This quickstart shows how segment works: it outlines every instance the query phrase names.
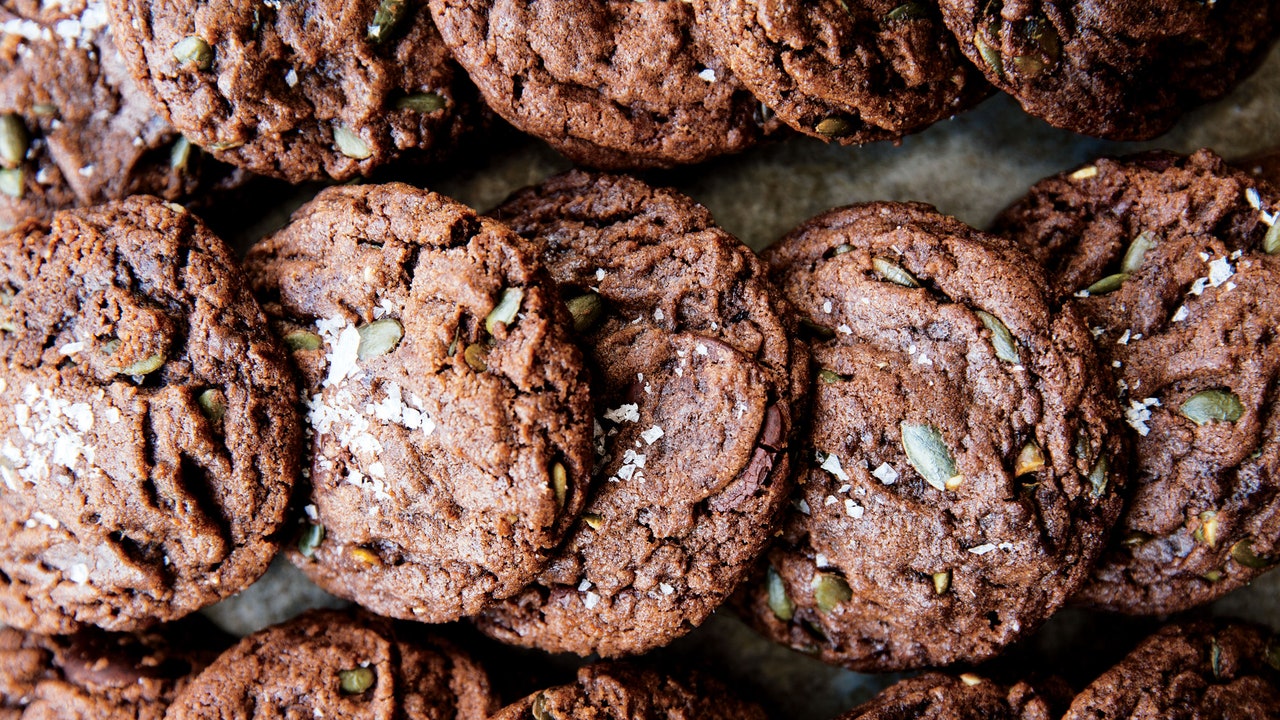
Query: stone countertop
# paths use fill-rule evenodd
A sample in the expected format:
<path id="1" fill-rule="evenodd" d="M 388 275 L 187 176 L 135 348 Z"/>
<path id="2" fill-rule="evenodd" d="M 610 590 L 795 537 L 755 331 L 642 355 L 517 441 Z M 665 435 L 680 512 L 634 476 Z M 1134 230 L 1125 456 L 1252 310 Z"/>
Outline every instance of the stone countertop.
<path id="1" fill-rule="evenodd" d="M 649 175 L 651 182 L 676 186 L 711 209 L 719 223 L 758 251 L 809 217 L 838 205 L 871 200 L 912 200 L 925 202 L 980 228 L 1038 179 L 1102 156 L 1158 147 L 1186 153 L 1205 146 L 1232 160 L 1280 147 L 1280 49 L 1276 50 L 1256 74 L 1225 99 L 1192 112 L 1171 132 L 1151 142 L 1117 144 L 1062 132 L 1022 113 L 1012 98 L 998 94 L 975 109 L 904 140 L 897 146 L 884 142 L 855 149 L 823 144 L 806 138 L 792 138 L 705 165 Z M 706 660 L 720 675 L 760 697 L 777 717 L 823 720 L 841 714 L 897 678 L 847 672 L 774 645 L 757 636 L 725 611 L 654 657 L 660 663 Z M 500 202 L 508 193 L 570 167 L 568 163 L 539 142 L 518 140 L 484 156 L 472 155 L 414 180 L 485 211 Z M 1153 625 L 1148 621 L 1069 610 L 1061 613 L 1003 664 L 1021 669 L 1034 662 L 1050 671 L 1075 670 L 1086 679 L 1090 662 L 1124 650 L 1106 642 L 1117 636 L 1136 637 Z M 240 595 L 205 611 L 215 622 L 241 635 L 293 615 L 307 607 L 337 603 L 279 559 L 264 579 Z M 464 634 L 501 676 L 495 684 L 512 694 L 532 689 L 539 680 L 565 677 L 577 660 L 502 649 L 455 627 L 451 632 Z M 1280 570 L 1217 602 L 1209 611 L 1255 620 L 1280 631 Z M 318 190 L 312 187 L 293 190 L 261 216 L 243 221 L 233 238 L 241 248 L 285 221 L 288 212 Z"/>

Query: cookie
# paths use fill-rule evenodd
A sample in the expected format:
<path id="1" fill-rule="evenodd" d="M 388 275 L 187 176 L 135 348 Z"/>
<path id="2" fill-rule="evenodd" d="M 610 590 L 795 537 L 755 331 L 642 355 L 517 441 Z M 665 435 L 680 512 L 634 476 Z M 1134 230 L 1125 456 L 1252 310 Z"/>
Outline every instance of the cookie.
<path id="1" fill-rule="evenodd" d="M 579 668 L 576 683 L 543 690 L 505 708 L 492 716 L 491 720 L 661 720 L 682 720 L 686 718 L 700 718 L 704 720 L 765 720 L 767 716 L 759 706 L 738 697 L 712 678 L 693 673 L 680 677 L 620 663 L 597 663 Z"/>
<path id="2" fill-rule="evenodd" d="M 303 374 L 312 452 L 307 527 L 289 557 L 323 588 L 384 615 L 441 623 L 475 613 L 487 601 L 516 593 L 540 571 L 586 501 L 591 467 L 591 409 L 581 354 L 571 341 L 569 316 L 532 250 L 509 230 L 438 194 L 397 184 L 329 188 L 295 213 L 288 226 L 249 250 L 246 267 L 268 314 L 276 321 Z"/>
<path id="3" fill-rule="evenodd" d="M 1184 111 L 1227 94 L 1260 64 L 1275 36 L 1280 7 L 1270 0 L 1246 0 L 1224 3 L 1166 0 L 1097 3 L 982 0 L 939 0 L 943 16 L 965 54 L 996 87 L 1012 95 L 1028 113 L 1064 130 L 1115 140 L 1146 140 L 1168 131 Z"/>
<path id="4" fill-rule="evenodd" d="M 697 17 L 714 49 L 740 79 L 778 118 L 804 134 L 845 145 L 898 139 L 971 107 L 990 93 L 990 87 L 959 52 L 936 7 L 926 3 L 873 0 L 825 0 L 815 3 L 783 3 L 754 0 L 697 0 Z"/>
<path id="5" fill-rule="evenodd" d="M 982 233 L 919 203 L 871 203 L 832 210 L 805 223 L 763 253 L 782 290 L 808 329 L 815 373 L 809 428 L 800 451 L 799 491 L 780 538 L 742 604 L 750 622 L 772 639 L 858 671 L 883 671 L 981 661 L 1034 630 L 1077 590 L 1119 511 L 1125 449 L 1116 406 L 1107 400 L 1087 330 L 1073 312 L 1059 312 L 1044 292 L 1045 276 L 1013 244 Z"/>
<path id="6" fill-rule="evenodd" d="M 465 92 L 457 83 L 458 72 L 429 17 L 423 0 L 304 0 L 262 3 L 249 0 L 186 1 L 158 3 L 147 0 L 106 0 L 117 40 L 131 73 L 171 123 L 191 141 L 221 160 L 252 171 L 294 182 L 329 179 L 344 180 L 367 174 L 400 156 L 442 151 L 466 128 Z"/>
<path id="7" fill-rule="evenodd" d="M 496 707 L 485 671 L 456 646 L 421 631 L 364 612 L 312 611 L 281 625 L 273 626 L 244 638 L 191 681 L 177 697 L 165 717 L 169 720 L 194 720 L 200 718 L 238 718 L 266 720 L 270 718 L 454 718 L 458 720 L 485 720 Z"/>
<path id="8" fill-rule="evenodd" d="M 1050 705 L 1027 683 L 1018 683 L 1006 688 L 972 672 L 954 676 L 931 673 L 897 682 L 879 693 L 876 697 L 842 716 L 837 720 L 1050 720 L 1057 717 Z"/>
<path id="9" fill-rule="evenodd" d="M 769 537 L 789 489 L 791 419 L 807 378 L 807 364 L 793 340 L 792 328 L 754 253 L 715 225 L 706 209 L 674 191 L 653 188 L 633 178 L 572 172 L 515 195 L 494 212 L 536 248 L 575 316 L 578 336 L 591 369 L 596 417 L 596 487 L 579 522 L 539 578 L 517 595 L 489 607 L 477 620 L 482 631 L 505 642 L 559 652 L 613 656 L 636 654 L 664 644 L 698 626 L 736 588 Z"/>
<path id="10" fill-rule="evenodd" d="M 50 4 L 21 0 L 0 6 L 0 228 L 9 229 L 27 216 L 49 220 L 55 210 L 98 203 L 147 192 L 177 201 L 210 190 L 227 189 L 247 181 L 248 174 L 212 161 L 178 134 L 151 107 L 147 97 L 130 78 L 111 35 L 103 4 L 89 0 Z"/>
<path id="11" fill-rule="evenodd" d="M 1076 697 L 1063 720 L 1152 720 L 1170 718 L 1280 718 L 1280 646 L 1268 630 L 1252 625 L 1223 621 L 1198 621 L 1165 627 L 1145 641 L 1113 668 L 1102 675 Z"/>
<path id="12" fill-rule="evenodd" d="M 0 629 L 0 717 L 22 719 L 77 720 L 84 717 L 105 720 L 161 720 L 169 704 L 188 680 L 215 659 L 220 650 L 231 643 L 209 623 L 194 615 L 184 621 L 137 634 L 118 634 L 89 629 L 71 636 L 42 636 L 8 628 Z"/>
<path id="13" fill-rule="evenodd" d="M 1233 165 L 1263 182 L 1269 183 L 1273 189 L 1280 189 L 1280 149 L 1273 149 L 1234 162 Z"/>
<path id="14" fill-rule="evenodd" d="M 1115 538 L 1080 599 L 1093 606 L 1137 614 L 1167 614 L 1206 603 L 1255 578 L 1280 557 L 1280 420 L 1271 409 L 1280 373 L 1280 347 L 1273 338 L 1280 315 L 1280 259 L 1266 253 L 1279 245 L 1280 195 L 1204 150 L 1189 157 L 1152 153 L 1121 159 L 1105 159 L 1042 181 L 998 218 L 994 229 L 1018 241 L 1047 266 L 1057 296 L 1070 301 L 1088 321 L 1102 356 L 1116 377 L 1114 395 L 1121 400 L 1135 443 L 1135 464 L 1127 508 Z"/>
<path id="15" fill-rule="evenodd" d="M 57 213 L 50 225 L 28 220 L 0 239 L 0 457 L 0 622 L 41 633 L 66 633 L 88 624 L 119 632 L 175 619 L 244 589 L 261 575 L 276 552 L 291 489 L 299 470 L 299 427 L 292 373 L 230 250 L 185 209 L 152 197 L 140 196 L 91 208 Z"/>
<path id="16" fill-rule="evenodd" d="M 617 0 L 431 0 L 431 11 L 444 38 L 490 107 L 518 129 L 543 139 L 576 163 L 607 169 L 672 167 L 746 149 L 760 140 L 766 123 L 758 103 L 708 47 L 693 19 L 693 10 L 682 0 L 658 0 L 640 3 Z"/>

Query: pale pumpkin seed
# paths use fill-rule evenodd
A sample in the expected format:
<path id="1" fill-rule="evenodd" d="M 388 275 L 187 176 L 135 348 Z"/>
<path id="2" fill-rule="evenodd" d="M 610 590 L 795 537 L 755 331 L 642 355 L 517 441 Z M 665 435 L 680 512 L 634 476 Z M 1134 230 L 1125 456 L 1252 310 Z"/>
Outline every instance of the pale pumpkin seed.
<path id="1" fill-rule="evenodd" d="M 191 65 L 202 71 L 206 71 L 212 67 L 214 60 L 214 51 L 207 41 L 195 35 L 184 38 L 174 45 L 172 51 L 173 56 L 181 66 Z"/>
<path id="2" fill-rule="evenodd" d="M 319 349 L 322 343 L 322 338 L 316 333 L 301 329 L 292 331 L 285 335 L 284 340 L 286 347 L 291 351 L 311 351 Z"/>
<path id="3" fill-rule="evenodd" d="M 837 117 L 828 117 L 817 123 L 815 127 L 815 131 L 820 134 L 827 137 L 837 137 L 849 134 L 853 128 L 851 124 L 847 120 Z"/>
<path id="4" fill-rule="evenodd" d="M 1219 389 L 1212 389 L 1200 392 L 1194 395 L 1181 405 L 1180 412 L 1183 416 L 1200 426 L 1213 422 L 1236 422 L 1243 414 L 1244 408 L 1237 396 L 1227 391 Z"/>
<path id="5" fill-rule="evenodd" d="M 321 544 L 325 536 L 325 529 L 323 525 L 313 523 L 308 525 L 301 535 L 298 542 L 298 549 L 300 554 L 308 558 L 313 557 L 315 552 Z"/>
<path id="6" fill-rule="evenodd" d="M 919 284 L 916 279 L 906 270 L 899 265 L 889 260 L 877 257 L 872 259 L 872 264 L 875 271 L 884 279 L 902 286 L 912 288 L 918 288 Z"/>
<path id="7" fill-rule="evenodd" d="M 372 151 L 369 146 L 355 131 L 345 124 L 340 124 L 335 127 L 333 132 L 334 140 L 339 152 L 348 157 L 359 160 L 366 159 L 372 155 Z"/>
<path id="8" fill-rule="evenodd" d="M 524 293 L 523 288 L 505 288 L 498 303 L 485 318 L 485 327 L 490 335 L 496 335 L 497 324 L 508 325 L 513 323 L 520 308 Z"/>
<path id="9" fill-rule="evenodd" d="M 393 318 L 383 318 L 357 328 L 360 337 L 357 352 L 358 360 L 365 360 L 385 355 L 393 351 L 403 339 L 403 327 L 399 321 Z"/>
<path id="10" fill-rule="evenodd" d="M 1153 233 L 1144 230 L 1133 239 L 1123 258 L 1121 265 L 1122 274 L 1132 274 L 1142 266 L 1146 253 L 1155 245 Z"/>
<path id="11" fill-rule="evenodd" d="M 375 683 L 375 674 L 372 668 L 364 667 L 339 671 L 340 687 L 343 693 L 352 695 L 361 694 L 370 689 Z"/>
<path id="12" fill-rule="evenodd" d="M 552 465 L 550 476 L 552 488 L 559 508 L 564 508 L 568 490 L 568 478 L 567 471 L 562 463 L 557 462 Z"/>
<path id="13" fill-rule="evenodd" d="M 1268 254 L 1277 254 L 1280 250 L 1280 220 L 1277 221 L 1271 225 L 1266 234 L 1263 241 L 1263 250 Z"/>
<path id="14" fill-rule="evenodd" d="M 1107 294 L 1118 290 L 1128 278 L 1128 274 L 1123 272 L 1107 276 L 1097 281 L 1086 288 L 1085 291 L 1090 296 L 1098 296 Z"/>
<path id="15" fill-rule="evenodd" d="M 829 256 L 834 257 L 839 256 L 851 252 L 854 248 L 852 244 L 843 243 L 829 251 Z"/>
<path id="16" fill-rule="evenodd" d="M 376 44 L 380 43 L 387 39 L 406 14 L 407 4 L 406 0 L 382 0 L 376 10 L 372 21 L 367 28 L 367 39 Z"/>
<path id="17" fill-rule="evenodd" d="M 25 181 L 22 169 L 0 169 L 0 193 L 15 199 L 20 199 L 24 196 L 25 188 Z"/>
<path id="18" fill-rule="evenodd" d="M 443 96 L 434 92 L 416 93 L 407 95 L 396 101 L 395 108 L 404 109 L 422 113 L 432 113 L 447 107 L 447 102 Z"/>
<path id="19" fill-rule="evenodd" d="M 1108 486 L 1109 478 L 1109 461 L 1105 455 L 1100 455 L 1090 472 L 1087 478 L 1092 486 L 1093 493 L 1095 497 L 1100 497 L 1105 493 Z"/>
<path id="20" fill-rule="evenodd" d="M 1006 363 L 1017 364 L 1021 361 L 1015 340 L 1005 324 L 994 315 L 978 310 L 976 313 L 986 328 L 992 332 L 991 342 L 998 358 Z"/>
<path id="21" fill-rule="evenodd" d="M 566 304 L 573 319 L 574 330 L 579 333 L 587 331 L 597 323 L 603 314 L 603 304 L 599 296 L 592 292 L 571 298 Z"/>
<path id="22" fill-rule="evenodd" d="M 947 593 L 951 587 L 952 579 L 952 571 L 949 570 L 932 574 L 932 580 L 936 595 L 941 595 Z"/>
<path id="23" fill-rule="evenodd" d="M 175 173 L 180 175 L 185 174 L 188 168 L 192 151 L 192 145 L 188 139 L 181 135 L 171 148 L 170 155 L 170 167 Z"/>
<path id="24" fill-rule="evenodd" d="M 1015 461 L 1013 476 L 1018 477 L 1036 472 L 1044 468 L 1046 460 L 1042 450 L 1035 441 L 1029 441 L 1024 445 Z"/>
<path id="25" fill-rule="evenodd" d="M 124 367 L 112 368 L 118 374 L 133 376 L 141 376 L 149 374 L 159 369 L 164 365 L 165 357 L 160 354 L 155 354 Z"/>
<path id="26" fill-rule="evenodd" d="M 1252 541 L 1246 538 L 1237 542 L 1231 547 L 1230 552 L 1233 559 L 1242 566 L 1252 569 L 1263 569 L 1269 567 L 1272 563 L 1271 559 L 1256 554 L 1253 550 Z"/>
<path id="27" fill-rule="evenodd" d="M 795 607 L 793 602 L 787 594 L 785 584 L 781 577 L 771 565 L 767 568 L 766 577 L 767 602 L 774 615 L 780 620 L 786 622 L 793 619 Z"/>
<path id="28" fill-rule="evenodd" d="M 963 478 L 958 473 L 954 459 L 941 434 L 936 428 L 930 425 L 904 422 L 900 423 L 901 441 L 909 462 L 924 479 L 929 484 L 939 490 L 947 490 L 948 484 L 957 485 L 956 478 Z"/>
<path id="29" fill-rule="evenodd" d="M 811 583 L 811 587 L 816 604 L 821 612 L 828 613 L 841 603 L 850 600 L 852 596 L 851 588 L 844 579 L 837 575 L 829 573 L 817 573 Z"/>
<path id="30" fill-rule="evenodd" d="M 29 140 L 25 126 L 19 116 L 13 113 L 0 114 L 0 164 L 10 168 L 17 167 L 25 160 L 29 144 Z"/>

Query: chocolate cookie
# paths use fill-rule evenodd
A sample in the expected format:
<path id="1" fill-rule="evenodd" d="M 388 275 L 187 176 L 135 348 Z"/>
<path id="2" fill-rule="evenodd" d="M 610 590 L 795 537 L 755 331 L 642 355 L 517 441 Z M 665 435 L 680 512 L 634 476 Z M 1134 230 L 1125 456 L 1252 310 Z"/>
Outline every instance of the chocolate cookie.
<path id="1" fill-rule="evenodd" d="M 1117 665 L 1101 676 L 1077 696 L 1063 720 L 1164 720 L 1171 718 L 1280 718 L 1280 644 L 1266 629 L 1241 623 L 1204 621 L 1168 626 L 1145 641 Z"/>
<path id="2" fill-rule="evenodd" d="M 194 616 L 179 623 L 136 634 L 113 634 L 91 629 L 69 636 L 41 636 L 8 628 L 0 629 L 0 717 L 11 719 L 79 720 L 92 718 L 102 720 L 161 720 L 169 704 L 187 681 L 216 658 L 219 651 L 231 643 L 210 624 Z"/>
<path id="3" fill-rule="evenodd" d="M 689 717 L 707 720 L 765 720 L 767 716 L 760 707 L 736 696 L 718 682 L 704 675 L 694 674 L 678 677 L 619 663 L 599 663 L 579 668 L 576 684 L 547 688 L 499 711 L 490 720 L 682 720 Z"/>
<path id="4" fill-rule="evenodd" d="M 259 173 L 297 182 L 313 179 L 347 180 L 414 151 L 436 151 L 449 146 L 466 126 L 464 92 L 456 85 L 457 70 L 437 33 L 422 0 L 296 0 L 264 3 L 251 0 L 182 0 L 160 3 L 149 0 L 107 0 L 117 40 L 133 75 L 165 115 L 188 139 L 220 159 Z"/>
<path id="5" fill-rule="evenodd" d="M 244 589 L 263 573 L 275 552 L 291 489 L 298 472 L 299 431 L 292 374 L 229 249 L 184 208 L 144 195 L 91 208 L 57 213 L 51 225 L 29 220 L 0 237 L 0 476 L 6 491 L 0 495 L 0 621 L 41 633 L 68 632 L 88 623 L 112 630 L 134 629 L 182 616 Z"/>
<path id="6" fill-rule="evenodd" d="M 250 249 L 246 264 L 268 314 L 276 320 L 304 375 L 312 454 L 307 529 L 289 557 L 323 588 L 384 615 L 440 623 L 477 612 L 486 601 L 515 594 L 538 573 L 585 503 L 591 468 L 591 412 L 581 355 L 570 339 L 568 315 L 531 248 L 505 228 L 440 195 L 398 184 L 328 188 L 296 213 L 287 227 Z"/>
<path id="7" fill-rule="evenodd" d="M 672 190 L 655 189 L 631 178 L 572 172 L 515 195 L 494 212 L 537 248 L 574 315 L 578 336 L 591 367 L 596 415 L 596 486 L 583 516 L 544 573 L 518 595 L 489 607 L 478 619 L 481 630 L 505 642 L 558 651 L 615 656 L 638 653 L 664 644 L 698 626 L 737 586 L 769 537 L 789 487 L 791 418 L 807 378 L 807 366 L 758 259 L 739 241 L 714 225 L 708 210 Z"/>
<path id="8" fill-rule="evenodd" d="M 964 52 L 992 84 L 1014 96 L 1027 112 L 1059 128 L 1115 140 L 1147 139 L 1166 132 L 1188 108 L 1222 97 L 1259 65 L 1274 39 L 1280 7 L 1274 0 L 1243 0 L 1222 3 L 1191 0 L 1142 0 L 1134 2 L 1031 2 L 1024 0 L 940 0 L 941 12 Z"/>
<path id="9" fill-rule="evenodd" d="M 199 718 L 243 718 L 247 720 L 285 718 L 449 718 L 459 720 L 484 720 L 496 707 L 484 670 L 454 645 L 421 632 L 363 612 L 311 611 L 283 624 L 274 626 L 244 638 L 190 682 L 174 701 L 165 717 L 169 720 L 193 720 Z"/>
<path id="10" fill-rule="evenodd" d="M 990 87 L 957 50 L 955 40 L 942 21 L 935 4 L 894 0 L 825 0 L 805 3 L 763 2 L 759 0 L 697 0 L 697 21 L 705 27 L 709 42 L 740 79 L 780 119 L 804 134 L 845 145 L 900 138 L 970 107 L 989 93 Z"/>
<path id="11" fill-rule="evenodd" d="M 430 0 L 432 13 L 447 43 L 493 110 L 521 130 L 541 138 L 575 162 L 605 169 L 665 167 L 699 162 L 718 155 L 740 151 L 756 143 L 765 131 L 760 105 L 707 46 L 693 20 L 693 10 L 680 0 L 656 0 L 640 3 L 623 0 Z"/>
<path id="12" fill-rule="evenodd" d="M 1056 717 L 1049 704 L 1028 683 L 1019 683 L 1007 688 L 971 672 L 954 676 L 932 673 L 900 681 L 881 692 L 870 701 L 842 716 L 837 720 L 1050 720 Z"/>
<path id="13" fill-rule="evenodd" d="M 763 254 L 809 331 L 816 377 L 796 503 L 761 575 L 744 600 L 747 616 L 764 635 L 858 671 L 882 671 L 980 661 L 1035 629 L 1079 588 L 1119 511 L 1125 449 L 1116 407 L 1106 398 L 1087 330 L 1073 312 L 1058 312 L 1045 293 L 1045 278 L 1030 259 L 1012 245 L 919 204 L 873 203 L 836 209 L 803 224 Z"/>
<path id="14" fill-rule="evenodd" d="M 153 109 L 128 74 L 108 27 L 105 8 L 100 2 L 85 0 L 52 3 L 18 0 L 0 6 L 0 228 L 7 229 L 26 217 L 50 218 L 55 210 L 104 202 L 138 193 L 153 193 L 174 201 L 204 190 L 232 187 L 248 179 L 246 173 L 212 161 L 178 134 Z"/>
<path id="15" fill-rule="evenodd" d="M 1116 537 L 1080 599 L 1089 604 L 1130 613 L 1169 613 L 1205 603 L 1249 582 L 1280 557 L 1280 421 L 1273 409 L 1280 373 L 1280 347 L 1273 336 L 1280 316 L 1280 258 L 1267 254 L 1280 248 L 1280 194 L 1223 162 L 1209 151 L 1185 157 L 1156 152 L 1119 160 L 1105 159 L 1040 182 L 996 220 L 996 230 L 1017 240 L 1047 266 L 1058 296 L 1069 300 L 1087 319 L 1103 356 L 1116 377 L 1116 391 L 1135 436 L 1135 468 L 1127 508 Z"/>

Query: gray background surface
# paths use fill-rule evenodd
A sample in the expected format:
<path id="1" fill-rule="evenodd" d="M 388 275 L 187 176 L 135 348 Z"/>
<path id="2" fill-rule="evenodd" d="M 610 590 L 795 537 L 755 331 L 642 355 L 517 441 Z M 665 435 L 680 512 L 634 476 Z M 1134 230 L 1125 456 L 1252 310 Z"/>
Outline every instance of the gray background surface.
<path id="1" fill-rule="evenodd" d="M 1022 113 L 1014 100 L 1000 94 L 967 113 L 893 145 L 881 143 L 860 148 L 844 148 L 798 137 L 706 165 L 648 176 L 651 181 L 676 186 L 710 208 L 720 224 L 756 249 L 763 248 L 805 219 L 838 205 L 871 200 L 912 200 L 925 202 L 980 228 L 1038 179 L 1100 156 L 1156 147 L 1185 152 L 1208 146 L 1231 160 L 1280 147 L 1280 51 L 1275 51 L 1256 74 L 1225 99 L 1191 113 L 1170 133 L 1149 143 L 1111 143 L 1062 132 Z M 894 677 L 861 675 L 834 668 L 765 642 L 724 611 L 656 658 L 660 663 L 692 658 L 708 661 L 718 673 L 765 700 L 779 718 L 832 718 L 867 698 Z M 524 141 L 486 157 L 468 156 L 426 179 L 428 186 L 485 211 L 500 202 L 508 193 L 568 168 L 570 164 L 538 142 Z M 307 607 L 337 603 L 286 563 L 278 560 L 266 577 L 240 595 L 205 611 L 216 623 L 239 635 L 288 618 Z M 1052 672 L 1068 672 L 1096 655 L 1110 637 L 1145 631 L 1149 623 L 1070 610 L 1054 618 L 1016 656 L 1015 663 L 1034 663 Z M 1273 572 L 1215 604 L 1210 611 L 1255 620 L 1280 631 L 1280 572 Z M 236 235 L 241 247 L 282 224 L 289 210 L 315 193 L 315 187 L 298 190 Z M 498 652 L 497 671 L 519 673 L 532 664 L 564 669 L 575 661 L 527 652 Z"/>

